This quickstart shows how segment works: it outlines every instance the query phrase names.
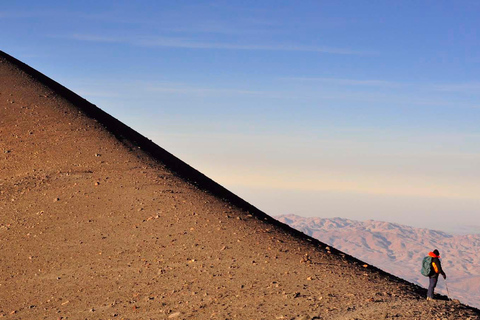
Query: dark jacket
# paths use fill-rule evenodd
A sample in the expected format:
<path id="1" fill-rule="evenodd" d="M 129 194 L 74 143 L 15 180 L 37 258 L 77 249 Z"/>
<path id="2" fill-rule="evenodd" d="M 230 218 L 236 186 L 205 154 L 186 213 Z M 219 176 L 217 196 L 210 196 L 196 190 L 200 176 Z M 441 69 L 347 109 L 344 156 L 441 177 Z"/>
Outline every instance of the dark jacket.
<path id="1" fill-rule="evenodd" d="M 438 277 L 439 275 L 440 273 L 445 279 L 446 275 L 442 268 L 440 260 L 440 256 L 435 255 L 432 251 L 428 255 L 432 257 L 432 266 L 431 271 L 429 277 Z"/>

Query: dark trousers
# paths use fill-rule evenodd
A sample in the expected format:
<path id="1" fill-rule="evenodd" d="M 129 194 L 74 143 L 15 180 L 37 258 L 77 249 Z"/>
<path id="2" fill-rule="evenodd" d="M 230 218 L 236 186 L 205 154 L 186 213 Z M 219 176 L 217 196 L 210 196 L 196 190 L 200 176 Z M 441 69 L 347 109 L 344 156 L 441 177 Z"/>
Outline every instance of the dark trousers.
<path id="1" fill-rule="evenodd" d="M 434 290 L 437 284 L 438 280 L 438 276 L 429 278 L 429 285 L 427 295 L 428 298 L 434 298 Z"/>

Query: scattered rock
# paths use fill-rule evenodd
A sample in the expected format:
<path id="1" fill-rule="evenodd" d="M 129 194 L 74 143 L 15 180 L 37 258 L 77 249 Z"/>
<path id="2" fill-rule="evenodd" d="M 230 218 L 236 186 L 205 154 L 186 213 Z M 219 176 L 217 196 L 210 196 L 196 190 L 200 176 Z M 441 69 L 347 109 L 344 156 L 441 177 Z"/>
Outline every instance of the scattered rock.
<path id="1" fill-rule="evenodd" d="M 171 314 L 167 317 L 170 318 L 168 319 L 175 318 L 181 315 L 181 314 L 180 312 L 176 312 Z"/>
<path id="2" fill-rule="evenodd" d="M 305 254 L 300 261 L 300 263 L 305 263 L 310 264 L 311 262 L 311 260 L 308 254 Z"/>

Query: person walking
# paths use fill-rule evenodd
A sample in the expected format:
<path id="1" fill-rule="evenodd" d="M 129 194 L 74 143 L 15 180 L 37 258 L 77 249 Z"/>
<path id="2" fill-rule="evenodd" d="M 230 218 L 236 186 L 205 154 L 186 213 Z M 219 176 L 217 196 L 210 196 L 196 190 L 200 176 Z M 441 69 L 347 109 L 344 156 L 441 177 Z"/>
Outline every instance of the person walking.
<path id="1" fill-rule="evenodd" d="M 428 274 L 429 280 L 429 285 L 427 293 L 427 300 L 433 300 L 434 298 L 434 290 L 437 284 L 440 273 L 442 275 L 444 279 L 446 279 L 446 275 L 442 268 L 440 260 L 440 254 L 439 252 L 436 248 L 433 252 L 429 252 L 429 256 L 432 258 L 431 263 L 431 270 L 429 276 Z"/>

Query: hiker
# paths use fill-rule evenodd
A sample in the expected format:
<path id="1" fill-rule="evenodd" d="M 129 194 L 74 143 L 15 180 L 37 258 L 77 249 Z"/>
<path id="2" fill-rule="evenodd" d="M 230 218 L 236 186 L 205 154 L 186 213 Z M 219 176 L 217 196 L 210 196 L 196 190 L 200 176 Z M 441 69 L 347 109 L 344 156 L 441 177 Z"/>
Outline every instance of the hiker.
<path id="1" fill-rule="evenodd" d="M 427 295 L 427 300 L 433 300 L 434 296 L 434 290 L 437 284 L 439 275 L 440 274 L 442 275 L 444 279 L 446 279 L 446 275 L 441 266 L 440 258 L 440 254 L 438 250 L 436 248 L 433 252 L 429 252 L 429 257 L 431 257 L 431 270 L 429 276 L 428 274 L 429 280 L 429 285 Z"/>

